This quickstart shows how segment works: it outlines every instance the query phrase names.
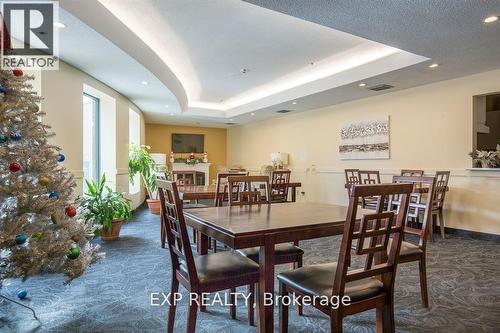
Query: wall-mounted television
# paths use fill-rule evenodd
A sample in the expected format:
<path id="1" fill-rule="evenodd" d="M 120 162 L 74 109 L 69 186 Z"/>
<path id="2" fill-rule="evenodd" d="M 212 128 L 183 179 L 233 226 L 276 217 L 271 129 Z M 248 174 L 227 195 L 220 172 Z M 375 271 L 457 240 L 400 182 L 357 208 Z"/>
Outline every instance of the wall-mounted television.
<path id="1" fill-rule="evenodd" d="M 204 153 L 204 135 L 200 134 L 182 134 L 172 133 L 172 152 L 177 153 Z"/>

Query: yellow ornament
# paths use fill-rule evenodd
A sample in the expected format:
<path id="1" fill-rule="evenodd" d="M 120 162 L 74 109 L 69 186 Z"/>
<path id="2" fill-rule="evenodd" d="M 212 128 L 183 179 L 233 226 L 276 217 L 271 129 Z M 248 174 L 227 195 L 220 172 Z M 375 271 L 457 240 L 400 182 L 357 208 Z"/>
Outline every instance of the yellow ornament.
<path id="1" fill-rule="evenodd" d="M 39 179 L 39 184 L 42 186 L 47 186 L 49 183 L 49 178 L 44 176 L 41 176 Z"/>

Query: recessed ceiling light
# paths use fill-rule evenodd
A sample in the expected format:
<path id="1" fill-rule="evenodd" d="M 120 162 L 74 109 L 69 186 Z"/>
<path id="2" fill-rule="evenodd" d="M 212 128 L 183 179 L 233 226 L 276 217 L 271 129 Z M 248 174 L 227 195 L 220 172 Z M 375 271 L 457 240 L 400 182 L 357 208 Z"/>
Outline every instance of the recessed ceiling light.
<path id="1" fill-rule="evenodd" d="M 486 23 L 492 23 L 497 21 L 498 20 L 498 16 L 492 16 L 485 18 L 483 22 Z"/>
<path id="2" fill-rule="evenodd" d="M 165 104 L 164 107 L 167 108 L 170 106 L 167 104 Z"/>
<path id="3" fill-rule="evenodd" d="M 360 82 L 359 87 L 365 87 L 366 85 L 366 83 L 361 83 Z"/>
<path id="4" fill-rule="evenodd" d="M 60 22 L 54 22 L 53 25 L 58 28 L 65 28 L 66 26 L 66 25 Z"/>
<path id="5" fill-rule="evenodd" d="M 233 121 L 233 119 L 228 119 L 231 121 Z"/>
<path id="6" fill-rule="evenodd" d="M 439 66 L 440 65 L 436 63 L 432 63 L 434 64 L 429 65 L 429 68 L 435 68 Z"/>
<path id="7" fill-rule="evenodd" d="M 144 85 L 148 85 L 148 82 L 146 81 L 142 81 L 141 84 Z"/>
<path id="8" fill-rule="evenodd" d="M 245 74 L 249 72 L 251 70 L 247 68 L 243 68 L 239 70 L 241 71 L 240 72 L 243 74 Z"/>
<path id="9" fill-rule="evenodd" d="M 170 116 L 173 116 L 174 114 L 175 113 L 170 113 Z"/>
<path id="10" fill-rule="evenodd" d="M 299 104 L 295 101 L 291 103 L 294 105 L 296 105 Z"/>
<path id="11" fill-rule="evenodd" d="M 255 116 L 255 113 L 251 113 L 251 116 Z"/>

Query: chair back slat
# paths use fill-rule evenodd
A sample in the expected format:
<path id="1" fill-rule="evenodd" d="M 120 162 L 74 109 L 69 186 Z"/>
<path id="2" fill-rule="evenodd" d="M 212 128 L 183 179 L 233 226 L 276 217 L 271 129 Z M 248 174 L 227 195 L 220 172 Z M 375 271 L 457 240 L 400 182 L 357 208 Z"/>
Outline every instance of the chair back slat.
<path id="1" fill-rule="evenodd" d="M 161 209 L 161 219 L 162 227 L 166 232 L 167 239 L 174 275 L 181 265 L 185 265 L 188 273 L 187 277 L 191 283 L 198 283 L 198 278 L 194 261 L 192 250 L 190 245 L 188 233 L 183 213 L 183 205 L 180 199 L 176 182 L 157 179 L 157 183 Z"/>
<path id="2" fill-rule="evenodd" d="M 414 188 L 411 198 L 415 197 L 418 193 L 420 202 L 416 202 L 410 201 L 407 209 L 407 219 L 405 222 L 405 233 L 414 234 L 419 237 L 419 247 L 424 250 L 426 246 L 426 237 L 429 232 L 429 228 L 432 228 L 432 219 L 433 199 L 435 191 L 436 177 L 425 177 L 398 176 L 393 176 L 393 183 L 406 184 L 412 184 Z M 410 227 L 410 221 L 408 217 L 418 217 L 423 210 L 423 214 L 422 229 L 418 229 Z M 389 207 L 395 208 L 399 213 L 401 204 L 399 199 L 397 196 L 393 196 L 389 202 Z M 417 190 L 423 186 L 428 187 L 428 193 L 421 198 Z"/>
<path id="3" fill-rule="evenodd" d="M 372 171 L 368 170 L 358 170 L 359 182 L 359 184 L 370 185 L 375 184 L 379 184 L 381 183 L 380 179 L 380 175 L 379 171 L 375 170 Z"/>
<path id="4" fill-rule="evenodd" d="M 271 175 L 271 185 L 270 183 L 271 191 L 271 201 L 274 202 L 281 201 L 286 202 L 288 198 L 288 193 L 291 174 L 291 170 L 274 170 Z"/>
<path id="5" fill-rule="evenodd" d="M 270 195 L 269 176 L 228 176 L 229 203 L 229 206 L 239 206 L 270 203 Z"/>
<path id="6" fill-rule="evenodd" d="M 385 291 L 392 291 L 400 248 L 402 239 L 403 229 L 409 198 L 413 188 L 413 184 L 381 184 L 379 185 L 353 185 L 350 192 L 349 205 L 338 259 L 333 288 L 333 295 L 344 296 L 345 283 L 371 277 L 381 276 Z M 373 197 L 378 199 L 375 213 L 365 214 L 358 221 L 358 202 L 365 197 Z M 364 268 L 356 270 L 349 271 L 351 250 L 355 241 L 355 250 L 358 255 L 366 255 Z M 386 199 L 395 195 L 400 198 L 402 213 L 397 214 L 393 211 L 384 211 Z M 392 238 L 391 246 L 388 250 L 389 238 Z"/>
<path id="7" fill-rule="evenodd" d="M 401 176 L 424 176 L 424 170 L 418 170 L 406 169 L 402 169 L 401 172 Z"/>
<path id="8" fill-rule="evenodd" d="M 434 208 L 442 209 L 444 205 L 445 196 L 448 188 L 448 186 L 450 175 L 450 171 L 437 171 L 436 174 L 436 185 L 434 199 Z"/>
<path id="9" fill-rule="evenodd" d="M 358 171 L 359 173 L 359 169 L 345 169 L 345 176 L 346 184 L 352 185 L 355 184 L 360 184 L 359 176 Z"/>
<path id="10" fill-rule="evenodd" d="M 227 187 L 228 183 L 227 178 L 230 176 L 247 176 L 249 173 L 245 171 L 241 172 L 236 171 L 234 172 L 230 172 L 218 173 L 217 176 L 216 187 L 215 191 L 214 206 L 219 207 L 226 205 L 229 201 L 228 194 L 229 192 Z"/>

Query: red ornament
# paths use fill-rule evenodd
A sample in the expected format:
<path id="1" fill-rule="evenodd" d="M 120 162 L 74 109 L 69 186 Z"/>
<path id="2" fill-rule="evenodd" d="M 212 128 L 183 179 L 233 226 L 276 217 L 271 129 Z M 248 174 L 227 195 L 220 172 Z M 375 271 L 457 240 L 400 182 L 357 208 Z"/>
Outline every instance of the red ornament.
<path id="1" fill-rule="evenodd" d="M 71 206 L 67 207 L 66 206 L 65 211 L 66 215 L 70 217 L 74 217 L 76 215 L 77 211 L 75 207 Z"/>
<path id="2" fill-rule="evenodd" d="M 21 169 L 21 165 L 19 163 L 15 162 L 14 162 L 10 164 L 9 165 L 9 170 L 12 172 L 16 172 L 20 170 Z"/>
<path id="3" fill-rule="evenodd" d="M 23 76 L 23 71 L 20 69 L 15 69 L 14 68 L 13 73 L 16 77 L 20 77 Z"/>

